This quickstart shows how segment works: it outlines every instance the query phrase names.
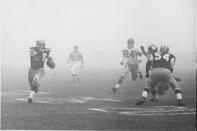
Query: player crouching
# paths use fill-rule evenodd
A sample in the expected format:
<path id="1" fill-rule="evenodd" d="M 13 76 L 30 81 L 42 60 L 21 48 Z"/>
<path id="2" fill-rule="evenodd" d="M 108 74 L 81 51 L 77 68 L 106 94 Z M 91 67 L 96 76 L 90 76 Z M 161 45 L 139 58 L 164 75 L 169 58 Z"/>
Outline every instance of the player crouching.
<path id="1" fill-rule="evenodd" d="M 34 95 L 38 92 L 38 87 L 39 89 L 41 79 L 44 78 L 45 72 L 44 68 L 44 64 L 47 58 L 47 65 L 52 69 L 56 68 L 55 67 L 55 64 L 52 58 L 50 56 L 49 58 L 50 49 L 46 48 L 45 47 L 45 41 L 41 40 L 37 40 L 36 42 L 36 46 L 35 47 L 31 47 L 29 51 L 30 52 L 30 56 L 31 66 L 28 73 L 28 78 L 29 84 L 31 88 L 31 90 L 28 99 L 28 103 L 31 104 L 33 100 Z"/>
<path id="2" fill-rule="evenodd" d="M 141 100 L 136 102 L 137 107 L 138 106 L 144 103 L 150 91 L 152 93 L 154 98 L 157 99 L 157 94 L 162 95 L 163 95 L 166 90 L 168 90 L 168 87 L 170 87 L 173 89 L 177 99 L 177 105 L 180 106 L 185 106 L 184 102 L 183 104 L 182 101 L 182 96 L 180 86 L 178 82 L 180 82 L 180 79 L 175 79 L 172 73 L 172 64 L 174 64 L 172 58 L 172 54 L 169 53 L 169 47 L 165 46 L 161 46 L 160 51 L 160 52 L 155 53 L 153 57 L 153 61 L 152 65 L 153 69 L 150 76 L 148 80 L 147 87 L 145 87 L 142 93 L 142 98 Z"/>

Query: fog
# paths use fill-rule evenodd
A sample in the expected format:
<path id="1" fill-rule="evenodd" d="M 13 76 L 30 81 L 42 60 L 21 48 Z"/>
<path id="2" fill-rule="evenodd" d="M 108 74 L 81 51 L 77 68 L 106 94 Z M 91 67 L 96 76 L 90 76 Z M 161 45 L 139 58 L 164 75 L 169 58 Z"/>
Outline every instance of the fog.
<path id="1" fill-rule="evenodd" d="M 151 44 L 166 44 L 170 46 L 171 53 L 175 54 L 177 58 L 177 68 L 185 67 L 189 68 L 194 65 L 195 59 L 195 28 L 197 28 L 195 22 L 195 7 L 196 3 L 195 0 L 3 0 L 1 6 L 2 17 L 1 42 L 1 59 L 2 65 L 9 66 L 9 65 L 20 66 L 24 66 L 28 67 L 30 65 L 29 54 L 29 47 L 34 46 L 37 39 L 44 39 L 46 42 L 46 46 L 52 49 L 51 55 L 54 59 L 57 66 L 66 66 L 66 61 L 69 54 L 72 50 L 74 45 L 79 45 L 79 51 L 83 54 L 85 62 L 85 67 L 118 67 L 122 56 L 121 49 L 126 47 L 127 38 L 134 38 L 136 42 L 136 46 L 144 45 L 146 47 Z"/>

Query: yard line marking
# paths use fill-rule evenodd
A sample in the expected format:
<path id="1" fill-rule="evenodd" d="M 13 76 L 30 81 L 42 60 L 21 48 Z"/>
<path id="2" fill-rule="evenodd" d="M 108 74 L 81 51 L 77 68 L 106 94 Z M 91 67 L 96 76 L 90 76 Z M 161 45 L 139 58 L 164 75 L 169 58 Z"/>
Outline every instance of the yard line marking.
<path id="1" fill-rule="evenodd" d="M 196 112 L 183 112 L 168 114 L 170 113 L 155 113 L 157 114 L 148 113 L 144 114 L 146 113 L 143 114 L 130 112 L 119 112 L 119 114 L 128 115 L 137 115 L 148 116 L 152 115 L 150 116 L 157 115 L 185 115 L 196 114 Z"/>
<path id="2" fill-rule="evenodd" d="M 169 113 L 178 112 L 187 112 L 185 111 L 189 112 L 192 112 L 196 110 L 194 109 L 190 109 L 186 110 L 154 110 L 150 111 L 152 110 L 147 111 L 149 110 L 145 111 L 129 111 L 127 112 L 138 113 L 167 113 L 171 112 Z"/>
<path id="3" fill-rule="evenodd" d="M 88 108 L 88 110 L 96 111 L 103 112 L 109 112 L 109 111 L 97 108 Z"/>
<path id="4" fill-rule="evenodd" d="M 16 95 L 27 95 L 24 93 L 14 92 L 2 91 L 1 94 L 1 96 Z"/>
<path id="5" fill-rule="evenodd" d="M 81 99 L 87 102 L 88 101 L 107 101 L 116 102 L 120 102 L 123 100 L 117 99 L 107 99 L 109 98 L 103 99 L 91 97 L 74 97 L 74 99 L 80 99 L 81 101 Z"/>
<path id="6" fill-rule="evenodd" d="M 42 101 L 38 100 L 40 101 L 36 101 L 34 102 L 41 103 L 48 103 L 52 101 Z"/>
<path id="7" fill-rule="evenodd" d="M 118 102 L 122 102 L 122 100 L 110 99 L 95 99 L 98 100 L 105 101 Z"/>
<path id="8" fill-rule="evenodd" d="M 75 103 L 85 103 L 86 101 L 87 100 L 82 100 L 70 99 L 70 102 Z"/>
<path id="9" fill-rule="evenodd" d="M 29 90 L 17 90 L 17 92 L 24 92 L 29 93 L 31 91 Z M 38 92 L 38 94 L 48 94 L 50 93 L 44 92 L 40 91 L 42 92 Z"/>
<path id="10" fill-rule="evenodd" d="M 19 98 L 15 100 L 22 101 L 27 101 L 27 99 L 23 98 Z"/>

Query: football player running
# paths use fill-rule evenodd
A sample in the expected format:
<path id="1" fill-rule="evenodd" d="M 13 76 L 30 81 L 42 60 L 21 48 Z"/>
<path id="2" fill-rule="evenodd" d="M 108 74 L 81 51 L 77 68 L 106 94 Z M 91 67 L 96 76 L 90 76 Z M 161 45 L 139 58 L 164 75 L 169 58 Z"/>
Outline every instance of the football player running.
<path id="1" fill-rule="evenodd" d="M 28 72 L 28 81 L 31 88 L 31 90 L 28 99 L 28 103 L 31 104 L 33 100 L 34 95 L 38 92 L 38 87 L 39 89 L 41 79 L 45 76 L 44 64 L 47 58 L 47 65 L 52 69 L 56 68 L 55 67 L 55 63 L 54 63 L 52 58 L 50 56 L 49 58 L 50 49 L 46 48 L 45 47 L 45 41 L 43 40 L 38 40 L 36 41 L 36 45 L 35 47 L 31 47 L 29 51 L 30 53 L 30 58 L 31 66 Z"/>
<path id="2" fill-rule="evenodd" d="M 122 62 L 120 63 L 123 67 L 122 73 L 117 83 L 112 89 L 114 93 L 116 92 L 122 83 L 123 81 L 130 72 L 131 72 L 132 80 L 135 81 L 136 81 L 139 76 L 141 80 L 143 78 L 142 74 L 139 70 L 139 63 L 141 63 L 142 59 L 142 54 L 140 50 L 134 46 L 135 42 L 134 43 L 134 39 L 130 38 L 129 40 L 128 38 L 127 44 L 127 48 L 126 48 L 122 50 L 123 58 Z"/>
<path id="3" fill-rule="evenodd" d="M 68 58 L 67 64 L 68 62 L 70 65 L 70 69 L 72 73 L 73 82 L 75 82 L 77 79 L 78 83 L 80 81 L 79 74 L 79 68 L 81 64 L 81 68 L 83 68 L 84 62 L 83 56 L 78 50 L 78 46 L 74 46 L 74 49 L 70 54 Z"/>
<path id="4" fill-rule="evenodd" d="M 177 99 L 177 105 L 180 106 L 185 106 L 184 102 L 183 104 L 182 101 L 182 95 L 179 83 L 177 82 L 172 73 L 173 66 L 175 61 L 174 59 L 175 59 L 174 55 L 170 54 L 169 51 L 169 47 L 165 45 L 160 47 L 160 51 L 155 53 L 153 57 L 152 55 L 153 61 L 152 65 L 153 69 L 149 78 L 147 82 L 147 86 L 144 89 L 142 93 L 142 98 L 141 100 L 136 102 L 137 107 L 138 106 L 144 103 L 150 91 L 153 95 L 155 98 L 157 96 L 154 96 L 154 95 L 158 94 L 162 95 L 167 89 L 168 91 L 169 86 L 173 89 Z"/>

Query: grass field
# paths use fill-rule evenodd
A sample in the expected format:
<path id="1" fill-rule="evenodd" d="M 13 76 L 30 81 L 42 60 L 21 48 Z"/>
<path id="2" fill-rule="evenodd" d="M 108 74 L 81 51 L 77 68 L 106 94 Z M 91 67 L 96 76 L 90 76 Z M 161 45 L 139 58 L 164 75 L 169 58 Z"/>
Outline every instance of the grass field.
<path id="1" fill-rule="evenodd" d="M 196 96 L 195 92 L 196 92 L 195 72 L 191 70 L 176 70 L 174 74 L 182 79 L 182 86 L 184 103 L 188 106 L 183 108 L 176 107 L 176 101 L 174 93 L 171 89 L 163 96 L 159 97 L 159 102 L 152 102 L 149 100 L 143 105 L 139 107 L 135 106 L 135 102 L 140 99 L 141 93 L 145 85 L 145 80 L 138 80 L 135 82 L 131 82 L 130 74 L 116 94 L 113 94 L 111 88 L 118 80 L 120 73 L 120 69 L 104 68 L 96 68 L 84 69 L 81 73 L 81 82 L 73 84 L 70 72 L 65 68 L 59 68 L 55 71 L 46 70 L 46 75 L 41 84 L 39 92 L 40 92 L 35 98 L 32 104 L 27 104 L 27 98 L 29 94 L 29 87 L 27 81 L 27 70 L 19 67 L 14 68 L 2 67 L 1 92 L 1 129 L 8 130 L 14 129 L 25 130 L 106 130 L 157 130 L 155 131 L 163 130 L 179 131 L 181 130 L 194 131 L 196 127 Z"/>

